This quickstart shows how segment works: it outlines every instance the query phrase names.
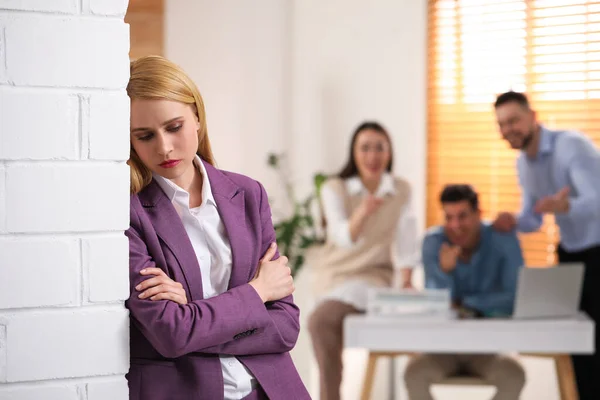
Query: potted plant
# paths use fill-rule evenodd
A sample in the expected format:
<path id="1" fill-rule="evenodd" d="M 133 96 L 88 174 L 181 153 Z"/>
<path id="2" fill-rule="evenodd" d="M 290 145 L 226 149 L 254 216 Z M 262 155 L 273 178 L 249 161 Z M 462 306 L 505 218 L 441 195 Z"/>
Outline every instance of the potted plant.
<path id="1" fill-rule="evenodd" d="M 293 277 L 299 272 L 305 261 L 306 252 L 311 246 L 324 243 L 324 239 L 316 225 L 313 210 L 314 201 L 319 201 L 320 189 L 327 177 L 321 173 L 315 174 L 313 178 L 313 189 L 304 199 L 298 199 L 286 170 L 285 157 L 284 153 L 269 153 L 267 164 L 278 173 L 284 186 L 288 201 L 292 208 L 291 214 L 277 221 L 274 225 L 279 251 L 289 259 L 289 263 Z"/>

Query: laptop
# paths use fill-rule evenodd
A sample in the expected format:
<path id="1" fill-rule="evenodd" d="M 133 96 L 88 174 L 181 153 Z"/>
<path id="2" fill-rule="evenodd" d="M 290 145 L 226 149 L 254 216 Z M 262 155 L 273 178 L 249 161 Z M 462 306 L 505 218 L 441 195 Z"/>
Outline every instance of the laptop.
<path id="1" fill-rule="evenodd" d="M 551 267 L 535 268 L 528 267 L 520 270 L 512 318 L 517 319 L 552 318 L 573 317 L 579 313 L 579 306 L 582 289 L 584 272 L 584 263 L 569 263 Z"/>

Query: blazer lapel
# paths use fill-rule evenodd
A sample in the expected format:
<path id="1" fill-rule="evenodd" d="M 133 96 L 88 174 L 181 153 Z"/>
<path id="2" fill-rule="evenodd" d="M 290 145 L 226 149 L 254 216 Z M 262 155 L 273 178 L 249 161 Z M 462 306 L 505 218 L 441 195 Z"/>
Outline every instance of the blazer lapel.
<path id="1" fill-rule="evenodd" d="M 190 294 L 191 300 L 198 300 L 203 298 L 203 290 L 200 269 L 196 255 L 190 240 L 178 214 L 174 207 L 155 180 L 152 180 L 150 184 L 140 192 L 139 197 L 142 205 L 146 210 L 154 228 L 157 234 L 160 238 L 166 244 L 177 259 L 180 265 L 187 282 L 188 290 Z"/>
<path id="2" fill-rule="evenodd" d="M 252 268 L 252 246 L 246 224 L 246 219 L 244 193 L 243 189 L 238 186 L 221 172 L 209 164 L 203 161 L 205 167 L 207 172 L 218 211 L 225 227 L 230 244 L 232 253 L 232 269 L 231 276 L 228 288 L 235 287 L 246 283 L 249 281 Z"/>

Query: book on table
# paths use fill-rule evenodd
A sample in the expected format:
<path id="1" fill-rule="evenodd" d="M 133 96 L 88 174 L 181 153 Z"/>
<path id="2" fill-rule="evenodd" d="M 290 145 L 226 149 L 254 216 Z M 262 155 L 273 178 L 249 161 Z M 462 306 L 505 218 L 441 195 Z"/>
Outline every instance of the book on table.
<path id="1" fill-rule="evenodd" d="M 452 315 L 450 292 L 448 289 L 427 289 L 423 290 L 405 289 L 379 288 L 369 289 L 367 303 L 367 314 L 371 315 L 386 316 L 409 316 L 413 317 L 426 316 L 431 316 L 435 317 Z"/>

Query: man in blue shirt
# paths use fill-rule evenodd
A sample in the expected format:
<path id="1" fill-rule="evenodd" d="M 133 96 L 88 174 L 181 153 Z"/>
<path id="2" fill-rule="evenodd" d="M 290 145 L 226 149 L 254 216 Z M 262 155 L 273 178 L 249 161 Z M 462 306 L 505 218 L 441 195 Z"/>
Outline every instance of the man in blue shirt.
<path id="1" fill-rule="evenodd" d="M 441 193 L 441 201 L 445 217 L 445 226 L 432 227 L 428 232 L 423 242 L 422 253 L 426 288 L 449 288 L 454 307 L 485 316 L 508 315 L 512 313 L 519 271 L 524 262 L 520 245 L 515 233 L 501 233 L 493 229 L 490 224 L 482 221 L 476 192 L 468 185 L 448 185 Z M 513 358 L 497 355 L 424 354 L 411 359 L 404 376 L 410 400 L 433 400 L 429 390 L 431 384 L 449 376 L 464 374 L 481 377 L 498 388 L 494 400 L 517 400 L 525 382 L 525 373 L 520 364 Z"/>
<path id="2" fill-rule="evenodd" d="M 521 150 L 516 164 L 522 193 L 522 208 L 518 216 L 505 212 L 499 214 L 493 225 L 497 230 L 507 232 L 516 228 L 521 232 L 535 232 L 541 227 L 543 214 L 553 214 L 560 229 L 561 240 L 557 250 L 559 262 L 581 262 L 585 264 L 585 271 L 580 308 L 598 324 L 598 316 L 600 277 L 600 152 L 591 140 L 579 132 L 549 130 L 537 122 L 535 111 L 531 109 L 527 98 L 523 93 L 508 92 L 499 96 L 495 103 L 497 121 L 503 137 L 513 149 Z M 574 356 L 573 361 L 580 399 L 600 399 L 598 384 L 600 374 L 600 359 L 597 352 L 592 356 Z M 599 350 L 598 337 L 596 333 L 595 344 Z"/>

